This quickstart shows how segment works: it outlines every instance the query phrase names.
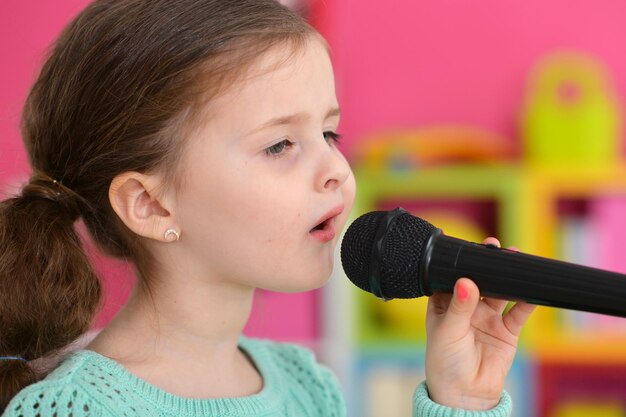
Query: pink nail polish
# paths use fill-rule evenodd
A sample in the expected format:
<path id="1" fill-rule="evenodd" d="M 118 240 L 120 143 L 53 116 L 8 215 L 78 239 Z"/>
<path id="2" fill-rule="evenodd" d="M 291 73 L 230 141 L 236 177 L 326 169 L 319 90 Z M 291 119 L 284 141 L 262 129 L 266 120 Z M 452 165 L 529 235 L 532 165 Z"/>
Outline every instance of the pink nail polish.
<path id="1" fill-rule="evenodd" d="M 469 296 L 469 292 L 465 286 L 461 284 L 458 284 L 456 289 L 457 293 L 457 296 L 460 302 L 464 302 Z"/>

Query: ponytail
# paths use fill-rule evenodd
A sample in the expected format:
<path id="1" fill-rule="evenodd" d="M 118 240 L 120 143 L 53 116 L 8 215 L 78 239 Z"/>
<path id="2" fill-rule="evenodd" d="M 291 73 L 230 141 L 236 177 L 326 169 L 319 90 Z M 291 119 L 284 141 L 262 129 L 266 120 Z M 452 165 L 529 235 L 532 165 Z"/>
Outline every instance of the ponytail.
<path id="1" fill-rule="evenodd" d="M 41 378 L 43 372 L 31 364 L 33 360 L 53 354 L 71 343 L 87 330 L 99 305 L 101 288 L 99 281 L 83 249 L 80 238 L 74 229 L 74 224 L 80 214 L 83 201 L 60 184 L 37 173 L 24 188 L 21 195 L 0 202 L 0 358 L 0 392 L 0 414 L 19 390 Z"/>

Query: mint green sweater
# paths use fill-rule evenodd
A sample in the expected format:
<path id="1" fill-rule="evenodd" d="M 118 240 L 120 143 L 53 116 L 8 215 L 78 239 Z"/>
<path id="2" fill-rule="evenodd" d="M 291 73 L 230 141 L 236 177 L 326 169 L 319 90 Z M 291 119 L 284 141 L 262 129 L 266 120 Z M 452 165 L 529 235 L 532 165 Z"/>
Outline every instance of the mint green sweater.
<path id="1" fill-rule="evenodd" d="M 242 338 L 239 345 L 252 359 L 263 377 L 265 387 L 258 394 L 241 398 L 205 399 L 186 399 L 168 393 L 136 377 L 127 371 L 117 362 L 89 350 L 80 350 L 69 355 L 47 378 L 24 389 L 12 400 L 2 417 L 97 417 L 101 416 L 140 417 L 217 417 L 285 416 L 294 417 L 346 417 L 346 409 L 340 388 L 334 375 L 326 368 L 317 363 L 311 352 L 295 345 Z M 425 384 L 421 384 L 415 392 L 414 401 L 414 417 L 507 417 L 512 407 L 506 392 L 497 408 L 484 412 L 469 412 L 440 406 L 429 400 Z"/>

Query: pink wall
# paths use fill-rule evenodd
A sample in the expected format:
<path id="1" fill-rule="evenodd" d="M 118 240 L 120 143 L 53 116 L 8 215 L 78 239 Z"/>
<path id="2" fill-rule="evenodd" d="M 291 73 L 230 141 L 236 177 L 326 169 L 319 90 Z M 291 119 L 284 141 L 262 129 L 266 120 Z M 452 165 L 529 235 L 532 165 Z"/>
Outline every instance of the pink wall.
<path id="1" fill-rule="evenodd" d="M 385 2 L 374 0 L 319 0 L 314 18 L 328 37 L 334 52 L 343 117 L 342 130 L 345 135 L 346 151 L 361 137 L 371 131 L 393 127 L 411 127 L 441 123 L 466 123 L 492 129 L 516 140 L 516 115 L 522 95 L 525 77 L 532 64 L 545 53 L 559 48 L 580 49 L 601 58 L 613 74 L 619 97 L 626 98 L 626 26 L 623 22 L 626 11 L 626 3 L 620 0 L 577 1 L 573 0 L 392 0 Z M 3 0 L 0 6 L 0 190 L 5 190 L 28 174 L 28 169 L 18 130 L 19 116 L 25 95 L 42 61 L 46 48 L 67 21 L 86 4 L 87 0 Z M 291 296 L 291 304 L 270 294 L 252 323 L 259 333 L 279 337 L 285 323 L 276 321 L 282 316 L 267 306 L 277 306 L 277 311 L 291 311 L 285 318 L 309 317 L 308 325 L 298 327 L 292 337 L 307 338 L 316 332 L 314 295 Z M 110 272 L 109 299 L 102 322 L 112 314 L 130 288 L 124 282 L 127 272 L 124 265 L 99 261 L 101 267 Z"/>
<path id="2" fill-rule="evenodd" d="M 343 114 L 342 129 L 347 147 L 367 132 L 393 127 L 407 127 L 443 123 L 465 123 L 491 129 L 512 138 L 517 138 L 516 118 L 523 92 L 526 75 L 535 61 L 550 51 L 566 48 L 585 51 L 600 59 L 609 69 L 622 102 L 626 101 L 626 24 L 626 2 L 619 0 L 582 1 L 574 0 L 477 0 L 393 0 L 389 1 L 335 0 L 318 9 L 325 15 L 319 19 L 333 49 Z"/>
<path id="3" fill-rule="evenodd" d="M 33 81 L 42 62 L 47 47 L 58 34 L 67 21 L 89 2 L 85 0 L 2 0 L 0 7 L 0 191 L 5 191 L 8 183 L 14 183 L 16 175 L 24 176 L 29 172 L 18 129 L 21 109 L 28 90 Z"/>
<path id="4" fill-rule="evenodd" d="M 470 2 L 462 0 L 394 0 L 386 2 L 359 0 L 325 0 L 319 2 L 317 19 L 333 48 L 343 115 L 342 129 L 349 152 L 351 143 L 370 131 L 393 127 L 406 127 L 449 122 L 475 124 L 516 139 L 516 116 L 528 71 L 536 60 L 550 51 L 563 48 L 586 51 L 604 62 L 613 75 L 619 96 L 626 102 L 626 52 L 624 48 L 626 4 L 620 0 L 579 1 L 565 0 L 483 0 Z M 15 171 L 26 172 L 25 159 L 17 129 L 23 99 L 40 63 L 46 47 L 67 20 L 89 2 L 81 0 L 3 0 L 0 10 L 0 180 L 3 186 Z"/>

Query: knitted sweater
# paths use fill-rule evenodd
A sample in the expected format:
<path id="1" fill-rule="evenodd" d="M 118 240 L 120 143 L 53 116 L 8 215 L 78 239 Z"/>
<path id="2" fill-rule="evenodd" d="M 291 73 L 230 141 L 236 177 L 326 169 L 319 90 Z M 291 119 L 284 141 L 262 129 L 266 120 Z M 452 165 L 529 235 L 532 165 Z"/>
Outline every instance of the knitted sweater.
<path id="1" fill-rule="evenodd" d="M 337 380 L 328 369 L 318 364 L 310 351 L 294 345 L 242 338 L 239 345 L 251 358 L 263 377 L 264 386 L 260 393 L 246 397 L 215 399 L 189 399 L 176 396 L 147 383 L 127 371 L 117 362 L 89 350 L 79 350 L 68 356 L 46 379 L 25 388 L 12 400 L 2 417 L 89 417 L 109 416 L 132 417 L 218 417 L 252 417 L 288 416 L 297 417 L 346 417 L 346 409 Z M 440 406 L 429 400 L 425 384 L 420 384 L 414 398 L 414 417 L 507 417 L 510 413 L 510 401 L 506 393 L 497 408 L 484 412 L 467 412 Z"/>

